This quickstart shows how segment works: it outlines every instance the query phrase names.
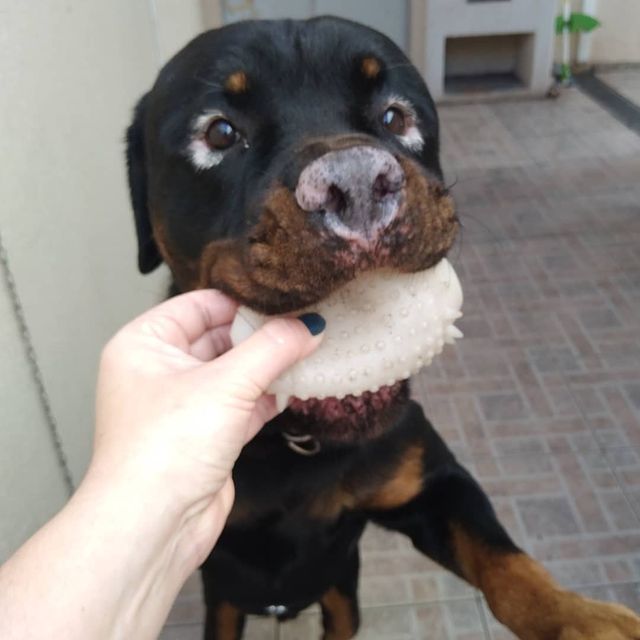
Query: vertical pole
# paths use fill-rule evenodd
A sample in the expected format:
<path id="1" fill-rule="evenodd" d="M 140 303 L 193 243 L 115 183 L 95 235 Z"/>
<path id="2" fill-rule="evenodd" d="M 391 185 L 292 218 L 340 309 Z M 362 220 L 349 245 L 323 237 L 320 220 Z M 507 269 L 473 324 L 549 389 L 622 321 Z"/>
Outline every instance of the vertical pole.
<path id="1" fill-rule="evenodd" d="M 579 33 L 578 40 L 578 45 L 577 49 L 576 62 L 580 64 L 587 64 L 590 60 L 592 35 L 587 32 Z M 596 18 L 598 5 L 598 0 L 582 0 L 582 13 Z"/>
<path id="2" fill-rule="evenodd" d="M 571 0 L 564 0 L 563 7 L 563 22 L 564 24 L 562 32 L 562 81 L 566 83 L 570 78 L 570 33 L 568 24 L 571 16 Z"/>

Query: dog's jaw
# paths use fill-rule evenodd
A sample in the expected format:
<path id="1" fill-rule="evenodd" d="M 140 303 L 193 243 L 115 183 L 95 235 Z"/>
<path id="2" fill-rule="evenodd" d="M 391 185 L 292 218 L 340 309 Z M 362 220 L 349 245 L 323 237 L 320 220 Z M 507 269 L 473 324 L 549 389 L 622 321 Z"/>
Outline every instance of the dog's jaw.
<path id="1" fill-rule="evenodd" d="M 288 410 L 283 417 L 286 424 L 286 432 L 301 433 L 301 429 L 321 442 L 333 444 L 352 444 L 375 438 L 388 430 L 395 421 L 398 408 L 409 400 L 409 382 L 405 380 L 390 386 L 381 387 L 377 392 L 366 392 L 359 396 L 350 395 L 340 399 L 333 398 L 301 400 L 296 398 L 291 399 Z M 292 418 L 292 426 L 288 426 L 288 415 Z"/>

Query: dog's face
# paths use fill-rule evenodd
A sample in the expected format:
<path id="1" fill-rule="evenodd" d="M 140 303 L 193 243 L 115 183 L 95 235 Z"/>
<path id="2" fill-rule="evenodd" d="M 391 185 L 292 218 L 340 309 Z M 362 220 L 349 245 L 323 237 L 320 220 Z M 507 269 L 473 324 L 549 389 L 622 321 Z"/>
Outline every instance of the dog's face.
<path id="1" fill-rule="evenodd" d="M 442 185 L 438 153 L 438 124 L 434 105 L 419 74 L 399 49 L 384 36 L 368 28 L 334 17 L 303 21 L 260 21 L 235 24 L 198 36 L 163 68 L 152 90 L 140 102 L 128 134 L 129 175 L 139 243 L 139 269 L 146 274 L 164 260 L 171 269 L 180 290 L 215 286 L 249 307 L 268 313 L 289 312 L 316 302 L 364 269 L 389 267 L 408 272 L 424 269 L 438 261 L 451 246 L 458 225 L 451 201 Z"/>

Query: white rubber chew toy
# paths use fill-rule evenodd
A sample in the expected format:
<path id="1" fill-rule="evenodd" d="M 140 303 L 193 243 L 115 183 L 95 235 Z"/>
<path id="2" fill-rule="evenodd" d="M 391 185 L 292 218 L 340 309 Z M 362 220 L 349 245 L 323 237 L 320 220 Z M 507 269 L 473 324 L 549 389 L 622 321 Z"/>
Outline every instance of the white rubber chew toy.
<path id="1" fill-rule="evenodd" d="M 295 316 L 310 310 L 320 313 L 327 321 L 324 339 L 317 351 L 291 369 L 271 385 L 269 392 L 276 394 L 279 409 L 285 408 L 290 397 L 302 399 L 335 397 L 340 398 L 350 394 L 357 396 L 409 377 L 431 362 L 433 358 L 462 334 L 452 323 L 462 315 L 460 310 L 463 298 L 460 283 L 450 263 L 444 258 L 435 266 L 419 273 L 407 274 L 386 270 L 366 272 L 312 307 L 296 311 Z M 231 339 L 234 346 L 246 339 L 271 317 L 259 314 L 245 307 L 240 307 L 231 328 Z"/>

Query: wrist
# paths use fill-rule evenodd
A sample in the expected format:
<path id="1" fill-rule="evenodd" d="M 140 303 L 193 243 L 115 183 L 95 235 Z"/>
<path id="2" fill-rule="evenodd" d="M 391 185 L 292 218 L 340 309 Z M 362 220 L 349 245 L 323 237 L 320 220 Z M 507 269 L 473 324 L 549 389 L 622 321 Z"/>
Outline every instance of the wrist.
<path id="1" fill-rule="evenodd" d="M 92 468 L 67 507 L 69 522 L 80 523 L 79 529 L 84 532 L 88 539 L 79 541 L 85 552 L 82 562 L 91 567 L 92 580 L 103 606 L 104 619 L 108 627 L 106 637 L 125 638 L 152 638 L 157 636 L 174 600 L 185 581 L 204 559 L 204 543 L 193 544 L 197 536 L 202 506 L 193 504 L 190 508 L 171 500 L 160 500 L 152 483 L 146 483 L 137 478 L 119 474 L 107 477 Z"/>
<path id="2" fill-rule="evenodd" d="M 143 640 L 157 637 L 179 590 L 196 565 L 196 556 L 189 542 L 189 529 L 198 518 L 181 519 L 163 505 L 159 506 L 139 484 L 122 483 L 123 476 L 116 473 L 112 478 L 105 477 L 93 467 L 68 504 L 24 545 L 1 569 L 0 583 L 13 585 L 11 589 L 0 589 L 2 596 L 0 606 L 6 613 L 0 621 L 0 636 L 10 638 L 78 638 L 112 639 L 138 638 Z M 31 603 L 44 614 L 35 618 L 28 616 L 27 611 L 35 609 L 24 604 Z"/>
<path id="3" fill-rule="evenodd" d="M 135 470 L 128 470 L 124 465 L 109 469 L 107 464 L 104 470 L 93 462 L 69 505 L 92 514 L 94 518 L 124 545 L 124 549 L 130 549 L 140 565 L 149 561 L 165 549 L 171 549 L 173 555 L 184 554 L 185 545 L 183 540 L 189 529 L 190 522 L 198 506 L 179 496 L 169 487 L 151 474 Z"/>

